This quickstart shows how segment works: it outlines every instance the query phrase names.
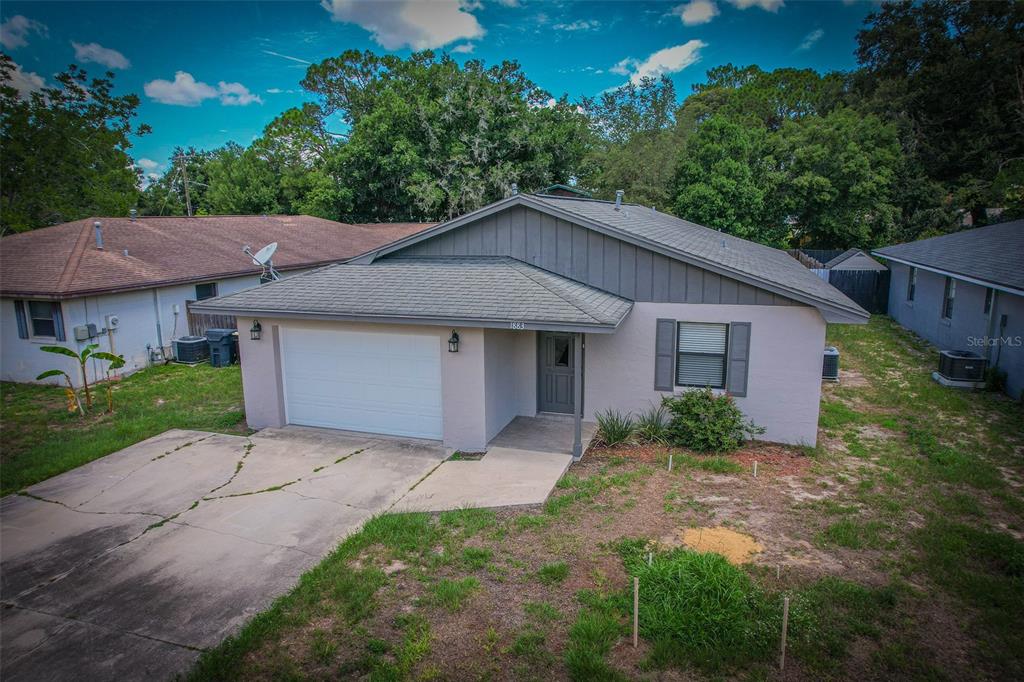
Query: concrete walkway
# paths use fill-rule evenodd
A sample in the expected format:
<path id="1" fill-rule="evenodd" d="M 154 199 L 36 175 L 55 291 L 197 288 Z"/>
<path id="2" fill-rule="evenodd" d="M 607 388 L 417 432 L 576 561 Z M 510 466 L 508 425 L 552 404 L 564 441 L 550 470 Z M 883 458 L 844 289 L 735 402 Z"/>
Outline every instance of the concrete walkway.
<path id="1" fill-rule="evenodd" d="M 399 502 L 395 509 L 414 511 L 442 511 L 467 507 L 497 507 L 541 504 L 545 502 L 559 480 L 572 463 L 572 448 L 574 437 L 574 423 L 571 416 L 541 415 L 534 417 L 515 417 L 490 443 L 486 453 L 480 460 L 448 460 Z M 582 437 L 584 452 L 596 433 L 596 423 L 582 422 Z"/>
<path id="2" fill-rule="evenodd" d="M 300 576 L 373 514 L 387 510 L 445 459 L 440 444 L 290 427 L 243 437 L 174 430 L 148 440 L 0 500 L 0 648 L 0 676 L 5 680 L 166 679 L 188 670 L 201 651 L 217 644 L 295 584 Z"/>

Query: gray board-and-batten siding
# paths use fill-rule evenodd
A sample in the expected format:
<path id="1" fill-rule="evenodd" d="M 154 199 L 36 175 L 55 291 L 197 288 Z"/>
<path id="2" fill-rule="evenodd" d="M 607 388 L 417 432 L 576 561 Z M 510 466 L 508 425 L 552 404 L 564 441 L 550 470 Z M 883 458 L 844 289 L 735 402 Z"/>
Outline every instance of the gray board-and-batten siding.
<path id="1" fill-rule="evenodd" d="M 773 305 L 802 305 L 785 297 L 651 251 L 528 207 L 515 206 L 401 249 L 384 258 L 436 256 L 508 256 L 637 302 Z"/>

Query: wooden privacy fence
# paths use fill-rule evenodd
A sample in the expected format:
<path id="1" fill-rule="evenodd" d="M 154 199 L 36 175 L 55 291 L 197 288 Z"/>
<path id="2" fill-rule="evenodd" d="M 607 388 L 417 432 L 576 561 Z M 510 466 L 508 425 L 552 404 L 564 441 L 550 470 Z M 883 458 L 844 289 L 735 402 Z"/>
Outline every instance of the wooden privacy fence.
<path id="1" fill-rule="evenodd" d="M 887 314 L 890 275 L 890 270 L 879 271 L 875 270 L 829 270 L 828 282 L 841 291 L 872 314 Z"/>
<path id="2" fill-rule="evenodd" d="M 194 313 L 191 309 L 191 305 L 195 301 L 187 301 L 186 304 L 189 335 L 196 336 L 205 336 L 207 329 L 215 329 L 219 328 L 230 329 L 237 329 L 237 322 L 235 316 L 197 313 Z"/>

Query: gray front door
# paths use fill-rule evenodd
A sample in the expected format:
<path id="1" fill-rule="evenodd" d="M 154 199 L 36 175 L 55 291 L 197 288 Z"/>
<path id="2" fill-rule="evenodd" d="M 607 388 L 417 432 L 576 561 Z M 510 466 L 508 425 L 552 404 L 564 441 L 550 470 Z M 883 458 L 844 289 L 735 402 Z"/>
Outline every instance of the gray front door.
<path id="1" fill-rule="evenodd" d="M 575 337 L 572 333 L 554 332 L 539 332 L 538 336 L 539 382 L 538 411 L 574 414 L 574 351 Z"/>

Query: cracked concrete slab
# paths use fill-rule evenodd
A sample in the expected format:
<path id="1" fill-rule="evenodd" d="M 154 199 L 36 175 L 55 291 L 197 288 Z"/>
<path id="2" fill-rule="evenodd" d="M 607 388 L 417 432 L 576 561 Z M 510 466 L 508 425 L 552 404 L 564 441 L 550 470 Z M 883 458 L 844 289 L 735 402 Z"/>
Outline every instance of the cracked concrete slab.
<path id="1" fill-rule="evenodd" d="M 214 646 L 295 584 L 299 577 L 372 515 L 385 511 L 445 460 L 440 444 L 288 426 L 243 437 L 174 430 L 29 488 L 27 494 L 0 499 L 0 571 L 2 592 L 0 676 L 6 679 L 166 679 L 185 672 L 202 649 Z"/>
<path id="2" fill-rule="evenodd" d="M 494 446 L 479 461 L 446 461 L 395 505 L 395 511 L 442 511 L 467 507 L 490 507 L 515 506 L 544 503 L 573 460 L 571 454 L 533 451 Z"/>
<path id="3" fill-rule="evenodd" d="M 63 680 L 149 680 L 166 677 L 166 670 L 187 670 L 200 655 L 198 651 L 79 621 L 16 607 L 5 607 L 2 634 L 5 682 L 34 681 L 46 679 Z M 132 660 L 131 667 L 122 664 L 125 660 Z M 38 665 L 40 660 L 48 662 L 45 666 Z"/>

